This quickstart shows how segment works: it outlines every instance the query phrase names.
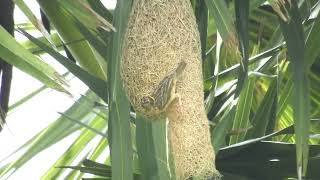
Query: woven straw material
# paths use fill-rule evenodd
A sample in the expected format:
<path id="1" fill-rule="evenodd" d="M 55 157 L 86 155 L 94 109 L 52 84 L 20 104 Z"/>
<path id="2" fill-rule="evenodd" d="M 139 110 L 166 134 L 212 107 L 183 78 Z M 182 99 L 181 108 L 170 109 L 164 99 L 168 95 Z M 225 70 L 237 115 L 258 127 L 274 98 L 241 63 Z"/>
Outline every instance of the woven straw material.
<path id="1" fill-rule="evenodd" d="M 121 76 L 123 81 L 123 85 L 128 97 L 136 112 L 150 119 L 156 120 L 167 116 L 169 120 L 169 136 L 170 148 L 172 152 L 175 163 L 175 170 L 180 180 L 193 176 L 204 177 L 217 176 L 219 174 L 215 168 L 214 159 L 214 152 L 211 144 L 208 121 L 204 107 L 203 87 L 200 40 L 194 15 L 189 0 L 135 0 L 132 11 L 130 16 L 126 33 L 121 64 Z M 181 75 L 177 82 L 175 92 L 180 95 L 180 103 L 176 100 L 164 111 L 157 109 L 146 109 L 141 106 L 141 99 L 145 96 L 151 95 L 161 80 L 174 70 L 181 61 L 185 61 L 187 65 Z"/>

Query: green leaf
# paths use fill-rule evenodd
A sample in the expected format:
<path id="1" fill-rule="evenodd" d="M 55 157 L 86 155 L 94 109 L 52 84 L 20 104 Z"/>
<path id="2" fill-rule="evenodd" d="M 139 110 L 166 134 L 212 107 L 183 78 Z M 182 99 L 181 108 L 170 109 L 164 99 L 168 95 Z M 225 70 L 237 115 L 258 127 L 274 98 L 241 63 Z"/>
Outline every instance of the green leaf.
<path id="1" fill-rule="evenodd" d="M 156 158 L 155 147 L 154 148 L 155 142 L 153 141 L 152 126 L 152 122 L 148 122 L 144 119 L 142 117 L 138 116 L 136 120 L 136 134 L 137 152 L 138 152 L 140 168 L 142 173 L 142 179 L 146 180 L 148 179 L 152 180 L 156 180 L 159 178 L 158 175 L 158 170 Z"/>
<path id="2" fill-rule="evenodd" d="M 217 166 L 222 173 L 229 173 L 244 176 L 250 179 L 259 179 L 263 180 L 278 179 L 283 179 L 292 178 L 296 177 L 295 166 L 295 145 L 286 143 L 274 142 L 262 141 L 258 141 L 248 144 L 240 144 L 236 146 L 228 147 L 221 149 L 218 155 L 216 160 Z M 317 179 L 320 175 L 319 169 L 320 164 L 320 160 L 318 156 L 320 149 L 320 145 L 312 145 L 310 148 L 309 161 L 309 170 L 306 176 L 307 179 Z"/>
<path id="3" fill-rule="evenodd" d="M 253 128 L 247 136 L 246 139 L 252 138 L 256 138 L 261 137 L 268 133 L 267 131 L 268 129 L 269 124 L 275 124 L 273 123 L 272 122 L 272 115 L 277 113 L 275 111 L 274 113 L 275 105 L 277 102 L 277 82 L 278 81 L 274 80 L 273 81 L 270 85 L 263 99 L 255 113 L 254 117 L 253 117 L 251 123 L 252 121 Z"/>
<path id="4" fill-rule="evenodd" d="M 204 60 L 206 55 L 207 36 L 208 18 L 208 9 L 205 3 L 205 1 L 201 0 L 199 0 L 197 4 L 196 5 L 196 18 L 198 26 L 198 29 L 200 33 L 201 49 L 202 53 L 202 60 Z"/>
<path id="5" fill-rule="evenodd" d="M 83 36 L 87 39 L 91 46 L 93 46 L 98 53 L 100 54 L 104 61 L 98 63 L 100 64 L 100 65 L 106 69 L 107 69 L 107 57 L 109 57 L 108 51 L 106 51 L 106 48 L 108 48 L 110 44 L 104 44 L 104 42 L 100 40 L 97 36 L 97 33 L 96 35 L 91 32 L 86 28 L 84 24 L 77 20 L 75 20 L 76 22 L 76 24 L 79 28 L 79 30 Z"/>
<path id="6" fill-rule="evenodd" d="M 220 148 L 225 146 L 226 144 L 226 137 L 228 133 L 228 132 L 232 127 L 233 120 L 235 112 L 235 106 L 234 104 L 230 104 L 228 108 L 224 113 L 219 122 L 216 126 L 211 134 L 212 136 L 212 138 L 211 138 L 213 142 L 212 142 L 215 152 L 218 153 Z"/>
<path id="7" fill-rule="evenodd" d="M 288 54 L 290 59 L 293 81 L 293 94 L 292 98 L 293 106 L 294 117 L 296 137 L 296 144 L 297 168 L 298 178 L 302 180 L 302 176 L 305 176 L 307 172 L 308 159 L 309 147 L 308 142 L 310 121 L 309 120 L 310 109 L 309 80 L 305 68 L 305 42 L 303 28 L 301 19 L 296 1 L 292 1 L 290 5 L 286 4 L 286 7 L 290 16 L 289 22 L 285 22 L 280 19 L 280 22 L 284 37 L 287 44 Z"/>
<path id="8" fill-rule="evenodd" d="M 269 138 L 274 137 L 281 135 L 288 134 L 293 134 L 294 132 L 294 127 L 292 126 L 290 126 L 285 128 L 270 134 L 266 135 L 262 137 L 251 139 L 235 144 L 228 146 L 225 147 L 220 149 L 220 150 L 227 149 L 233 149 L 232 153 L 235 153 L 242 150 L 242 148 L 243 148 L 251 144 L 252 144 L 263 141 Z M 221 156 L 218 158 L 223 158 L 226 156 L 222 154 L 218 155 Z"/>
<path id="9" fill-rule="evenodd" d="M 113 16 L 111 12 L 107 9 L 105 7 L 102 3 L 101 1 L 92 0 L 88 0 L 88 2 L 92 8 L 94 10 L 101 16 L 108 21 L 111 22 L 113 21 Z"/>
<path id="10" fill-rule="evenodd" d="M 120 68 L 121 54 L 122 44 L 129 14 L 131 9 L 132 1 L 119 0 L 116 7 L 115 11 L 114 20 L 115 26 L 118 31 L 113 34 L 112 45 L 112 52 L 108 67 L 109 87 L 109 123 L 108 130 L 109 142 L 111 150 L 112 180 L 130 180 L 133 178 L 132 171 L 132 152 L 133 154 L 132 146 L 130 124 L 129 110 L 130 106 L 123 89 L 121 80 L 120 75 Z"/>
<path id="11" fill-rule="evenodd" d="M 33 37 L 22 29 L 19 29 L 22 33 L 24 35 L 31 41 L 35 44 L 42 48 L 42 49 L 48 53 L 53 57 L 60 63 L 65 66 L 68 70 L 76 76 L 82 81 L 93 91 L 99 96 L 106 102 L 108 101 L 107 82 L 92 75 L 78 66 L 74 63 L 70 61 L 70 60 L 54 50 L 45 44 Z"/>
<path id="12" fill-rule="evenodd" d="M 258 62 L 268 59 L 268 61 L 272 61 L 273 60 L 271 57 L 278 55 L 279 52 L 284 48 L 284 44 L 280 44 L 263 52 L 256 55 L 250 58 L 249 59 L 249 65 L 254 65 Z M 219 76 L 219 77 L 223 78 L 224 77 L 228 77 L 234 74 L 238 70 L 239 72 L 239 68 L 242 66 L 239 63 L 237 64 L 232 66 L 220 72 L 216 75 L 209 78 L 210 79 L 214 79 Z"/>
<path id="13" fill-rule="evenodd" d="M 282 91 L 280 92 L 280 96 L 278 101 L 278 105 L 277 109 L 278 109 L 276 118 L 278 119 L 284 114 L 285 110 L 289 105 L 290 107 L 290 99 L 292 99 L 293 85 L 292 79 L 289 79 L 285 84 Z"/>
<path id="14" fill-rule="evenodd" d="M 86 42 L 81 34 L 78 29 L 74 24 L 75 24 L 74 20 L 64 6 L 62 6 L 61 1 L 43 0 L 38 0 L 39 5 L 55 28 L 61 38 L 66 45 L 68 49 L 79 64 L 83 68 L 93 75 L 102 79 L 106 80 L 107 75 L 100 66 L 97 59 L 100 58 L 92 49 L 87 41 Z M 88 22 L 83 22 L 86 23 Z"/>
<path id="15" fill-rule="evenodd" d="M 107 177 L 111 177 L 111 172 L 109 167 L 107 168 L 90 167 L 86 167 L 70 166 L 61 166 L 57 168 L 67 168 L 75 170 L 78 170 L 84 173 L 87 173 L 100 176 Z"/>
<path id="16" fill-rule="evenodd" d="M 92 19 L 98 19 L 93 17 L 88 17 L 89 19 L 87 20 L 83 20 L 79 18 L 80 14 L 86 14 L 82 12 L 76 13 L 74 13 L 73 8 L 78 9 L 77 4 L 80 2 L 81 6 L 85 6 L 86 12 L 89 8 L 89 12 L 91 12 L 95 14 L 94 16 L 98 16 L 100 20 L 101 19 L 104 20 L 103 18 L 91 9 L 88 4 L 84 3 L 82 0 L 78 0 L 79 2 L 67 1 L 63 1 L 62 5 L 63 4 L 67 4 L 66 7 L 70 7 L 67 9 L 71 16 L 72 20 L 79 31 L 90 44 L 94 49 L 92 49 L 95 54 L 96 58 L 96 60 L 100 66 L 105 75 L 106 73 L 107 75 L 107 59 L 109 56 L 107 52 L 110 51 L 107 49 L 111 46 L 109 41 L 105 43 L 101 41 L 102 35 L 107 36 L 108 40 L 109 38 L 110 40 L 111 32 L 107 32 L 105 28 L 98 27 L 97 30 L 100 32 L 94 34 L 91 32 L 95 31 L 96 27 L 88 27 L 88 21 L 89 23 L 93 20 L 89 20 Z"/>
<path id="17" fill-rule="evenodd" d="M 43 35 L 52 45 L 54 44 L 52 40 L 51 39 L 50 35 L 45 28 L 41 22 L 42 21 L 39 21 L 32 11 L 26 4 L 23 0 L 13 0 L 16 5 L 20 8 L 30 21 Z"/>
<path id="18" fill-rule="evenodd" d="M 224 0 L 205 0 L 206 3 L 210 13 L 212 13 L 216 25 L 219 32 L 220 33 L 223 40 L 228 43 L 232 46 L 234 46 L 236 42 L 235 38 L 235 28 L 233 24 L 233 20 L 232 17 L 229 12 L 226 4 Z"/>
<path id="19" fill-rule="evenodd" d="M 235 98 L 236 98 L 240 95 L 242 88 L 246 82 L 247 80 L 248 75 L 249 57 L 249 39 L 248 34 L 249 8 L 249 1 L 239 2 L 241 1 L 235 1 L 236 13 L 236 25 L 238 34 L 240 53 L 241 51 L 242 59 L 240 60 L 240 64 L 241 68 L 239 69 L 238 80 L 235 94 Z"/>
<path id="20" fill-rule="evenodd" d="M 239 131 L 236 135 L 232 135 L 229 143 L 232 144 L 243 141 L 245 138 L 247 129 L 252 127 L 249 118 L 250 113 L 251 109 L 253 94 L 254 87 L 256 78 L 252 77 L 253 78 L 250 78 L 247 84 L 244 84 L 244 87 L 239 97 L 233 123 L 233 131 Z M 243 130 L 244 130 L 244 132 L 240 132 Z"/>
<path id="21" fill-rule="evenodd" d="M 61 116 L 66 118 L 66 119 L 78 124 L 83 127 L 90 131 L 95 133 L 96 134 L 101 136 L 107 138 L 107 135 L 92 127 L 78 120 L 74 119 L 63 113 L 59 113 Z"/>
<path id="22" fill-rule="evenodd" d="M 249 116 L 251 108 L 252 97 L 254 82 L 255 80 L 248 81 L 247 77 L 248 77 L 249 53 L 248 25 L 249 5 L 248 1 L 243 2 L 235 1 L 236 13 L 236 25 L 238 32 L 238 37 L 240 46 L 239 46 L 242 57 L 240 61 L 240 65 L 238 77 L 237 84 L 234 97 L 235 101 L 238 98 L 237 106 L 234 117 L 233 128 L 237 130 L 237 129 L 241 130 L 249 127 L 250 125 L 249 120 Z M 243 140 L 245 136 L 243 134 L 235 137 L 231 137 L 230 143 L 235 143 Z"/>
<path id="23" fill-rule="evenodd" d="M 70 94 L 63 86 L 67 84 L 63 77 L 56 72 L 52 67 L 32 54 L 15 41 L 15 39 L 2 27 L 0 27 L 0 37 L 1 35 L 0 44 L 0 57 L 4 60 L 37 79 L 49 87 L 54 89 L 60 91 Z"/>
<path id="24" fill-rule="evenodd" d="M 42 49 L 33 43 L 29 40 L 25 40 L 27 41 L 22 41 L 21 44 L 22 46 L 33 54 L 36 55 L 40 55 L 44 53 L 45 53 Z M 50 34 L 50 37 L 54 46 L 58 51 L 63 50 L 63 45 L 57 33 L 54 33 Z M 43 36 L 39 36 L 41 37 L 37 37 L 38 40 L 44 43 L 48 46 L 51 46 L 50 42 L 48 42 L 46 38 Z M 17 27 L 26 31 L 29 29 L 24 28 L 20 25 L 17 25 Z"/>
<path id="25" fill-rule="evenodd" d="M 90 29 L 94 29 L 98 27 L 99 27 L 107 31 L 116 31 L 116 30 L 111 23 L 110 23 L 93 10 L 87 2 L 88 1 L 82 0 L 75 0 L 71 1 L 60 1 L 61 5 L 71 13 L 71 14 L 82 22 L 85 22 L 88 28 L 89 27 Z"/>
<path id="26" fill-rule="evenodd" d="M 110 166 L 95 162 L 96 161 L 90 161 L 92 160 L 85 159 L 82 164 L 83 164 L 84 167 L 78 166 L 61 166 L 58 168 L 68 168 L 76 170 L 79 170 L 84 173 L 92 174 L 104 177 L 111 177 L 111 168 Z M 134 179 L 136 180 L 140 180 L 141 178 L 140 174 L 135 173 L 134 175 Z M 82 179 L 84 179 L 83 177 Z"/>
<path id="27" fill-rule="evenodd" d="M 63 178 L 63 176 L 61 177 L 64 171 L 60 169 L 59 169 L 55 167 L 61 166 L 65 166 L 73 164 L 80 156 L 80 154 L 90 142 L 91 141 L 95 138 L 97 134 L 91 130 L 86 128 L 83 128 L 80 135 L 78 137 L 73 143 L 65 152 L 54 164 L 41 178 L 42 179 L 54 179 Z M 106 128 L 107 123 L 106 123 L 105 119 L 102 118 L 98 116 L 96 116 L 90 124 L 90 127 L 97 129 L 100 131 Z M 68 119 L 71 117 L 65 117 Z"/>
<path id="28" fill-rule="evenodd" d="M 222 40 L 220 35 L 218 31 L 217 35 L 216 52 L 216 60 L 214 70 L 214 74 L 215 78 L 213 79 L 214 83 L 214 85 L 211 89 L 209 94 L 205 101 L 205 106 L 207 114 L 212 108 L 214 102 L 216 91 L 218 86 L 219 76 L 220 59 L 222 43 Z"/>
<path id="29" fill-rule="evenodd" d="M 149 180 L 155 180 L 170 179 L 169 169 L 169 164 L 167 155 L 166 130 L 166 123 L 165 119 L 155 122 L 151 122 L 150 120 L 146 120 L 139 116 L 136 120 L 136 135 L 137 149 L 139 157 L 139 161 L 142 174 L 142 179 Z"/>
<path id="30" fill-rule="evenodd" d="M 312 29 L 307 39 L 305 52 L 305 56 L 304 59 L 308 62 L 304 63 L 307 65 L 305 67 L 307 71 L 309 70 L 311 66 L 315 61 L 318 56 L 319 58 L 320 52 L 318 48 L 320 47 L 320 41 L 318 41 L 318 39 L 320 36 L 320 16 L 317 16 L 316 20 L 315 21 L 312 26 Z"/>
<path id="31" fill-rule="evenodd" d="M 31 139 L 24 144 L 22 146 L 9 156 L 10 157 L 14 155 L 19 155 L 2 171 L 0 171 L 0 177 L 2 177 L 8 173 L 12 174 L 32 158 L 40 152 L 54 144 L 72 133 L 80 128 L 80 126 L 61 117 L 40 132 Z M 93 102 L 88 101 L 82 97 L 79 101 L 69 108 L 65 113 L 66 114 L 76 119 L 80 119 L 85 122 L 90 121 L 90 119 L 84 117 L 90 113 L 91 109 L 94 105 Z M 91 91 L 87 95 L 91 98 L 97 100 L 97 97 Z"/>

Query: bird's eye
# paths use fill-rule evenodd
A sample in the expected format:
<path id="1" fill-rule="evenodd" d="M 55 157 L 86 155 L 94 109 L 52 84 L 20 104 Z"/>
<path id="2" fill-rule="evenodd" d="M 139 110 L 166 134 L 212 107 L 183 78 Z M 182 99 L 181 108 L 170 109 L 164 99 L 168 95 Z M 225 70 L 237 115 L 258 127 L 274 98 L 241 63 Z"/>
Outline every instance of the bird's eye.
<path id="1" fill-rule="evenodd" d="M 145 108 L 150 108 L 151 105 L 152 107 L 153 102 L 153 98 L 152 98 L 148 96 L 144 96 L 141 100 L 141 106 Z"/>
<path id="2" fill-rule="evenodd" d="M 146 97 L 143 97 L 142 101 L 145 103 L 148 103 L 149 101 L 150 100 Z"/>
<path id="3" fill-rule="evenodd" d="M 144 97 L 141 99 L 141 103 L 144 107 L 145 106 L 149 104 L 150 104 L 150 102 L 149 98 L 145 97 Z"/>

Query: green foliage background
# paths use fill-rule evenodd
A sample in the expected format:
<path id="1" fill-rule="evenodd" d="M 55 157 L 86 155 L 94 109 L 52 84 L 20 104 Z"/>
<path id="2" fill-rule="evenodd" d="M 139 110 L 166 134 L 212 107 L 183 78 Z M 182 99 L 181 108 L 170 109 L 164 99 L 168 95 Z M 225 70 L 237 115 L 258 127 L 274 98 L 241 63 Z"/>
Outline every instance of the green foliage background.
<path id="1" fill-rule="evenodd" d="M 201 39 L 206 109 L 211 126 L 212 142 L 217 154 L 216 164 L 225 179 L 278 179 L 297 178 L 320 179 L 319 139 L 320 93 L 320 18 L 318 14 L 320 9 L 320 0 L 292 0 L 280 6 L 280 11 L 276 8 L 280 1 L 272 0 L 229 1 L 219 0 L 191 0 L 197 21 Z M 30 24 L 16 24 L 16 30 L 28 37 L 29 41 L 21 44 L 13 39 L 4 29 L 0 27 L 0 57 L 16 67 L 36 78 L 48 87 L 68 93 L 64 77 L 60 75 L 48 64 L 40 60 L 35 56 L 45 53 L 49 54 L 88 86 L 90 90 L 54 122 L 31 139 L 13 153 L 19 155 L 13 161 L 0 165 L 0 178 L 15 172 L 33 157 L 79 129 L 81 132 L 75 141 L 48 171 L 43 173 L 42 179 L 81 179 L 85 173 L 94 174 L 98 178 L 118 180 L 143 179 L 175 179 L 170 154 L 167 158 L 166 127 L 165 122 L 150 123 L 135 115 L 123 91 L 119 74 L 119 65 L 122 43 L 127 21 L 132 4 L 131 0 L 118 0 L 116 10 L 106 10 L 100 1 L 92 0 L 77 0 L 73 1 L 61 0 L 37 0 L 40 6 L 54 27 L 52 34 L 48 34 L 34 18 L 32 11 L 24 6 L 27 1 L 14 1 L 20 7 L 30 20 Z M 79 65 L 73 63 L 59 53 L 62 43 L 66 45 Z M 89 154 L 82 155 L 82 149 L 96 137 L 100 137 L 100 141 Z M 109 148 L 112 152 L 103 164 L 93 162 Z M 41 30 L 43 37 L 35 38 L 27 33 L 34 29 Z M 11 107 L 11 109 L 33 97 L 35 92 Z M 108 31 L 107 22 L 112 23 L 117 32 Z M 76 161 L 81 154 L 83 161 Z M 20 153 L 24 147 L 27 151 Z"/>

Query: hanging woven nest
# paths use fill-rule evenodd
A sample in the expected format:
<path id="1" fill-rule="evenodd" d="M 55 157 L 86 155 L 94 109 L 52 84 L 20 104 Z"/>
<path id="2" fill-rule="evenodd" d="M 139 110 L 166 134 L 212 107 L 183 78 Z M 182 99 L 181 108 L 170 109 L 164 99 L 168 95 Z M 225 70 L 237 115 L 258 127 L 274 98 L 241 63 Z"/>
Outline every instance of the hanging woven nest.
<path id="1" fill-rule="evenodd" d="M 129 20 L 123 48 L 123 54 L 121 64 L 121 72 L 124 88 L 132 105 L 137 113 L 151 120 L 155 120 L 167 117 L 169 121 L 169 136 L 170 148 L 174 158 L 176 175 L 181 179 L 186 179 L 192 176 L 202 177 L 204 178 L 213 176 L 218 178 L 219 174 L 215 167 L 214 161 L 215 159 L 213 148 L 211 144 L 208 120 L 204 109 L 203 82 L 201 59 L 201 52 L 199 35 L 193 11 L 189 1 L 185 0 L 135 0 Z"/>

